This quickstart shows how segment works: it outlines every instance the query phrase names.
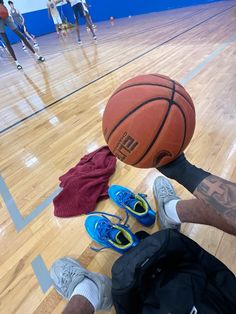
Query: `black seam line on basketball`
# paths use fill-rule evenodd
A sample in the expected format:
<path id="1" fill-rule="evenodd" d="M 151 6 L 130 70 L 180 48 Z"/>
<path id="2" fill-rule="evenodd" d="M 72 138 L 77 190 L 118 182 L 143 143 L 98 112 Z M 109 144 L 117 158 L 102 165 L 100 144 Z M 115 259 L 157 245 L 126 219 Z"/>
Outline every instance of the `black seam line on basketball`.
<path id="1" fill-rule="evenodd" d="M 168 39 L 154 47 L 130 60 L 126 62 L 122 65 L 117 67 L 95 79 L 77 89 L 73 91 L 53 102 L 29 115 L 7 127 L 1 130 L 0 129 L 0 134 L 1 134 L 9 130 L 34 116 L 56 104 L 74 94 L 92 84 L 96 82 L 113 73 L 131 63 L 151 52 L 156 49 L 175 39 L 188 32 L 206 22 L 227 11 L 236 6 L 236 5 L 232 5 L 232 6 L 217 13 L 198 23 L 193 26 Z"/>
<path id="2" fill-rule="evenodd" d="M 172 94 L 170 102 L 171 106 L 172 105 L 174 100 L 174 96 L 176 91 L 176 82 L 173 80 L 171 80 L 171 81 L 173 85 L 172 90 Z"/>
<path id="3" fill-rule="evenodd" d="M 123 88 L 119 90 L 112 95 L 110 99 L 111 99 L 120 92 L 125 90 L 126 89 L 133 87 L 140 86 L 155 86 L 164 87 L 171 90 L 171 87 L 166 86 L 166 85 L 150 83 L 145 83 L 146 82 L 142 83 L 137 83 L 132 85 L 126 86 Z M 176 91 L 176 93 L 183 97 L 188 103 L 193 110 L 194 110 L 194 108 L 187 98 L 181 93 L 178 91 Z M 175 82 L 176 85 L 180 86 L 182 85 L 180 85 Z"/>
<path id="4" fill-rule="evenodd" d="M 167 119 L 171 108 L 173 103 L 175 91 L 175 81 L 171 80 L 173 85 L 172 90 L 172 92 L 171 99 L 168 100 L 169 104 L 169 105 L 161 124 L 157 132 L 152 141 L 149 145 L 148 147 L 142 156 L 134 163 L 132 163 L 132 165 L 136 165 L 143 160 L 154 144 L 159 136 L 165 123 Z"/>
<path id="5" fill-rule="evenodd" d="M 107 144 L 109 140 L 112 135 L 117 128 L 118 127 L 124 122 L 127 118 L 138 110 L 145 105 L 151 102 L 159 100 L 164 100 L 168 102 L 169 102 L 169 98 L 161 97 L 154 97 L 156 98 L 152 98 L 147 100 L 136 107 L 131 111 L 124 116 L 118 123 L 114 126 L 109 135 L 106 139 Z"/>
<path id="6" fill-rule="evenodd" d="M 168 81 L 172 81 L 169 77 L 169 79 L 166 77 L 161 75 L 155 74 L 149 74 L 156 77 L 160 77 L 167 80 Z M 180 87 L 181 87 L 183 86 L 179 83 L 175 81 L 175 84 L 179 86 Z"/>
<path id="7" fill-rule="evenodd" d="M 186 138 L 186 128 L 187 122 L 186 124 L 186 119 L 183 109 L 176 103 L 173 104 L 180 110 L 180 111 L 183 117 L 184 123 L 184 134 L 182 144 L 177 154 L 175 155 L 178 156 L 182 151 L 182 149 L 184 145 Z"/>

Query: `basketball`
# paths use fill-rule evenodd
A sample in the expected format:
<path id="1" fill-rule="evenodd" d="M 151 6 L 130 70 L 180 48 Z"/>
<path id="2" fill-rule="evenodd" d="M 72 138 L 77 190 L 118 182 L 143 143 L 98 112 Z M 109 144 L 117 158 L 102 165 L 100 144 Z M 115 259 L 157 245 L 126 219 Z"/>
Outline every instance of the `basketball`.
<path id="1" fill-rule="evenodd" d="M 7 8 L 2 4 L 0 4 L 0 18 L 4 20 L 8 18 L 9 15 L 8 12 Z"/>
<path id="2" fill-rule="evenodd" d="M 140 168 L 146 168 L 159 167 L 169 163 L 178 157 L 185 149 L 188 145 L 193 135 L 195 127 L 195 111 L 193 102 L 190 96 L 182 85 L 166 76 L 157 74 L 152 74 L 148 75 L 141 75 L 131 79 L 122 84 L 113 94 L 110 98 L 105 109 L 103 117 L 103 133 L 106 141 L 112 153 L 119 159 L 125 163 Z"/>

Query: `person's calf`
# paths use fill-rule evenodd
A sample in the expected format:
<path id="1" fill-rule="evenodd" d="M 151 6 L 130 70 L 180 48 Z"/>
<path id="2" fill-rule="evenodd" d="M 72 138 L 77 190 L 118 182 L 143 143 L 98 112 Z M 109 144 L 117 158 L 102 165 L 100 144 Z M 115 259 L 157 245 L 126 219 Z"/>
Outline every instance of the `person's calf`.
<path id="1" fill-rule="evenodd" d="M 3 39 L 10 54 L 14 60 L 16 63 L 17 61 L 17 59 L 14 51 L 9 41 L 8 37 L 6 33 L 0 33 L 0 34 Z"/>
<path id="2" fill-rule="evenodd" d="M 213 226 L 223 231 L 236 236 L 236 224 L 234 219 L 229 219 L 220 213 L 216 211 L 213 207 L 207 204 L 203 201 L 198 199 L 193 199 L 189 200 L 180 200 L 176 205 L 176 210 L 181 223 L 192 223 L 208 225 Z"/>
<path id="3" fill-rule="evenodd" d="M 35 52 L 33 48 L 29 42 L 27 40 L 23 34 L 17 29 L 15 29 L 14 32 L 24 43 L 27 48 L 34 54 L 35 54 Z"/>
<path id="4" fill-rule="evenodd" d="M 214 211 L 214 216 L 219 218 L 216 222 L 223 226 L 221 229 L 232 234 L 236 235 L 236 183 L 231 182 L 222 178 L 212 175 L 211 175 L 202 180 L 201 182 L 194 191 L 194 195 L 199 199 L 210 206 Z M 227 231 L 224 229 L 227 228 Z"/>
<path id="5" fill-rule="evenodd" d="M 182 200 L 177 196 L 173 186 L 172 185 L 169 180 L 164 177 L 159 177 L 155 180 L 153 189 L 155 198 L 157 202 L 158 217 L 159 219 L 161 229 L 172 228 L 180 230 L 180 223 L 192 223 L 203 224 L 213 226 L 226 232 L 231 234 L 236 235 L 236 219 L 234 219 L 233 213 L 236 213 L 233 206 L 229 207 L 227 210 L 218 208 L 218 209 L 208 204 L 205 200 L 197 199 L 186 200 Z M 234 184 L 230 183 L 232 185 L 232 189 L 234 188 Z M 233 203 L 231 199 L 231 205 L 233 205 Z M 208 193 L 207 190 L 204 192 Z M 206 179 L 202 182 L 204 183 Z M 227 196 L 227 201 L 229 198 Z M 230 196 L 234 195 L 234 193 Z"/>

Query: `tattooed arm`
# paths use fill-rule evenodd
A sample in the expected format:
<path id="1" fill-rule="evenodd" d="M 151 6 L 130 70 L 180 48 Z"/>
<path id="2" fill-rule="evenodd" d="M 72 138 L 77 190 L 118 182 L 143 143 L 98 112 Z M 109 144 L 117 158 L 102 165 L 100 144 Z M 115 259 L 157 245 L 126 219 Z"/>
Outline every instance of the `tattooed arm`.
<path id="1" fill-rule="evenodd" d="M 200 199 L 212 207 L 216 210 L 218 214 L 222 215 L 226 220 L 230 220 L 234 224 L 236 229 L 236 184 L 223 179 L 213 175 L 210 175 L 203 180 L 196 188 L 193 194 L 199 199 Z"/>

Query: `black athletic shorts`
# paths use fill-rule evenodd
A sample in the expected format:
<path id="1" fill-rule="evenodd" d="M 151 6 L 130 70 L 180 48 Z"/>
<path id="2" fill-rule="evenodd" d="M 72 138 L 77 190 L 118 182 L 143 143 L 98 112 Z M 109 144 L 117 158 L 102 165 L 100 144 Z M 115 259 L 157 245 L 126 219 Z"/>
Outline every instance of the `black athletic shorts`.
<path id="1" fill-rule="evenodd" d="M 80 17 L 85 17 L 85 11 L 84 11 L 82 3 L 78 2 L 80 3 L 75 4 L 72 8 L 74 13 L 75 19 L 79 19 L 78 18 L 80 14 Z"/>

